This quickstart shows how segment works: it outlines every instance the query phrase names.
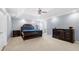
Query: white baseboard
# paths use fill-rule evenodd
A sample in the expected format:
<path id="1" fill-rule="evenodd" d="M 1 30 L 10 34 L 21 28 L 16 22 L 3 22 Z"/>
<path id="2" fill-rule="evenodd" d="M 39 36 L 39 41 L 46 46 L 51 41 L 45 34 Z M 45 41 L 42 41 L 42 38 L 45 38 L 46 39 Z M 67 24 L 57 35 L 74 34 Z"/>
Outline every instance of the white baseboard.
<path id="1" fill-rule="evenodd" d="M 1 45 L 0 47 L 0 51 L 2 51 L 3 47 Z"/>
<path id="2" fill-rule="evenodd" d="M 0 52 L 2 49 L 2 47 L 0 47 Z"/>
<path id="3" fill-rule="evenodd" d="M 4 51 L 2 50 L 6 47 L 7 43 L 0 45 L 0 51 Z"/>
<path id="4" fill-rule="evenodd" d="M 75 41 L 75 43 L 79 44 L 79 41 Z"/>

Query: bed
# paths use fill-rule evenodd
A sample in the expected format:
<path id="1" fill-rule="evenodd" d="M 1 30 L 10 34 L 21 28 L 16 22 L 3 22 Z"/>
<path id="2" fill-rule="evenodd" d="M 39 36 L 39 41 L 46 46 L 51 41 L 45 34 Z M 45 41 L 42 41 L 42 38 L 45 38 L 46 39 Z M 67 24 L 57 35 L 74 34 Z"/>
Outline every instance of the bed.
<path id="1" fill-rule="evenodd" d="M 38 37 L 42 37 L 42 30 L 36 29 L 35 29 L 33 25 L 29 24 L 24 24 L 21 28 L 21 35 L 23 39 L 23 40 L 30 39 Z"/>

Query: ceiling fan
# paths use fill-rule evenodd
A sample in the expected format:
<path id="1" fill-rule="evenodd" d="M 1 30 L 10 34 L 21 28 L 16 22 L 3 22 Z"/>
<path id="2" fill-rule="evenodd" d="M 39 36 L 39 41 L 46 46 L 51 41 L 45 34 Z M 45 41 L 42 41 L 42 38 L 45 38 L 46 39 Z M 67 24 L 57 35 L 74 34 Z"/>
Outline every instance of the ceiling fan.
<path id="1" fill-rule="evenodd" d="M 47 11 L 45 11 L 40 8 L 38 8 L 38 14 L 47 13 Z"/>

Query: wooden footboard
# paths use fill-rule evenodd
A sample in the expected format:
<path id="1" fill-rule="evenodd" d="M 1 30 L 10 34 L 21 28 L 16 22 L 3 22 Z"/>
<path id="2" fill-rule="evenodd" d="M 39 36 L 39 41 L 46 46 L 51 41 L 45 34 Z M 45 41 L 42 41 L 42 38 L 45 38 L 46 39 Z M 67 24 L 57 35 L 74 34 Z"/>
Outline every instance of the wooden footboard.
<path id="1" fill-rule="evenodd" d="M 35 31 L 33 32 L 21 32 L 21 35 L 24 41 L 25 40 L 30 39 L 38 37 L 42 37 L 42 31 Z"/>

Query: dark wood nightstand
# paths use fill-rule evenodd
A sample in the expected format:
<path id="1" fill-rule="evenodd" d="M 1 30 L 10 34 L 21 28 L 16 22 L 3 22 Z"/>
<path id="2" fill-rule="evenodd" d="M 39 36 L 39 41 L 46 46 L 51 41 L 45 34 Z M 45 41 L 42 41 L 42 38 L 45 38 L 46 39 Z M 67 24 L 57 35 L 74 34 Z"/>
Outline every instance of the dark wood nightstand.
<path id="1" fill-rule="evenodd" d="M 20 30 L 13 30 L 13 37 L 17 37 L 22 35 L 21 34 Z"/>

